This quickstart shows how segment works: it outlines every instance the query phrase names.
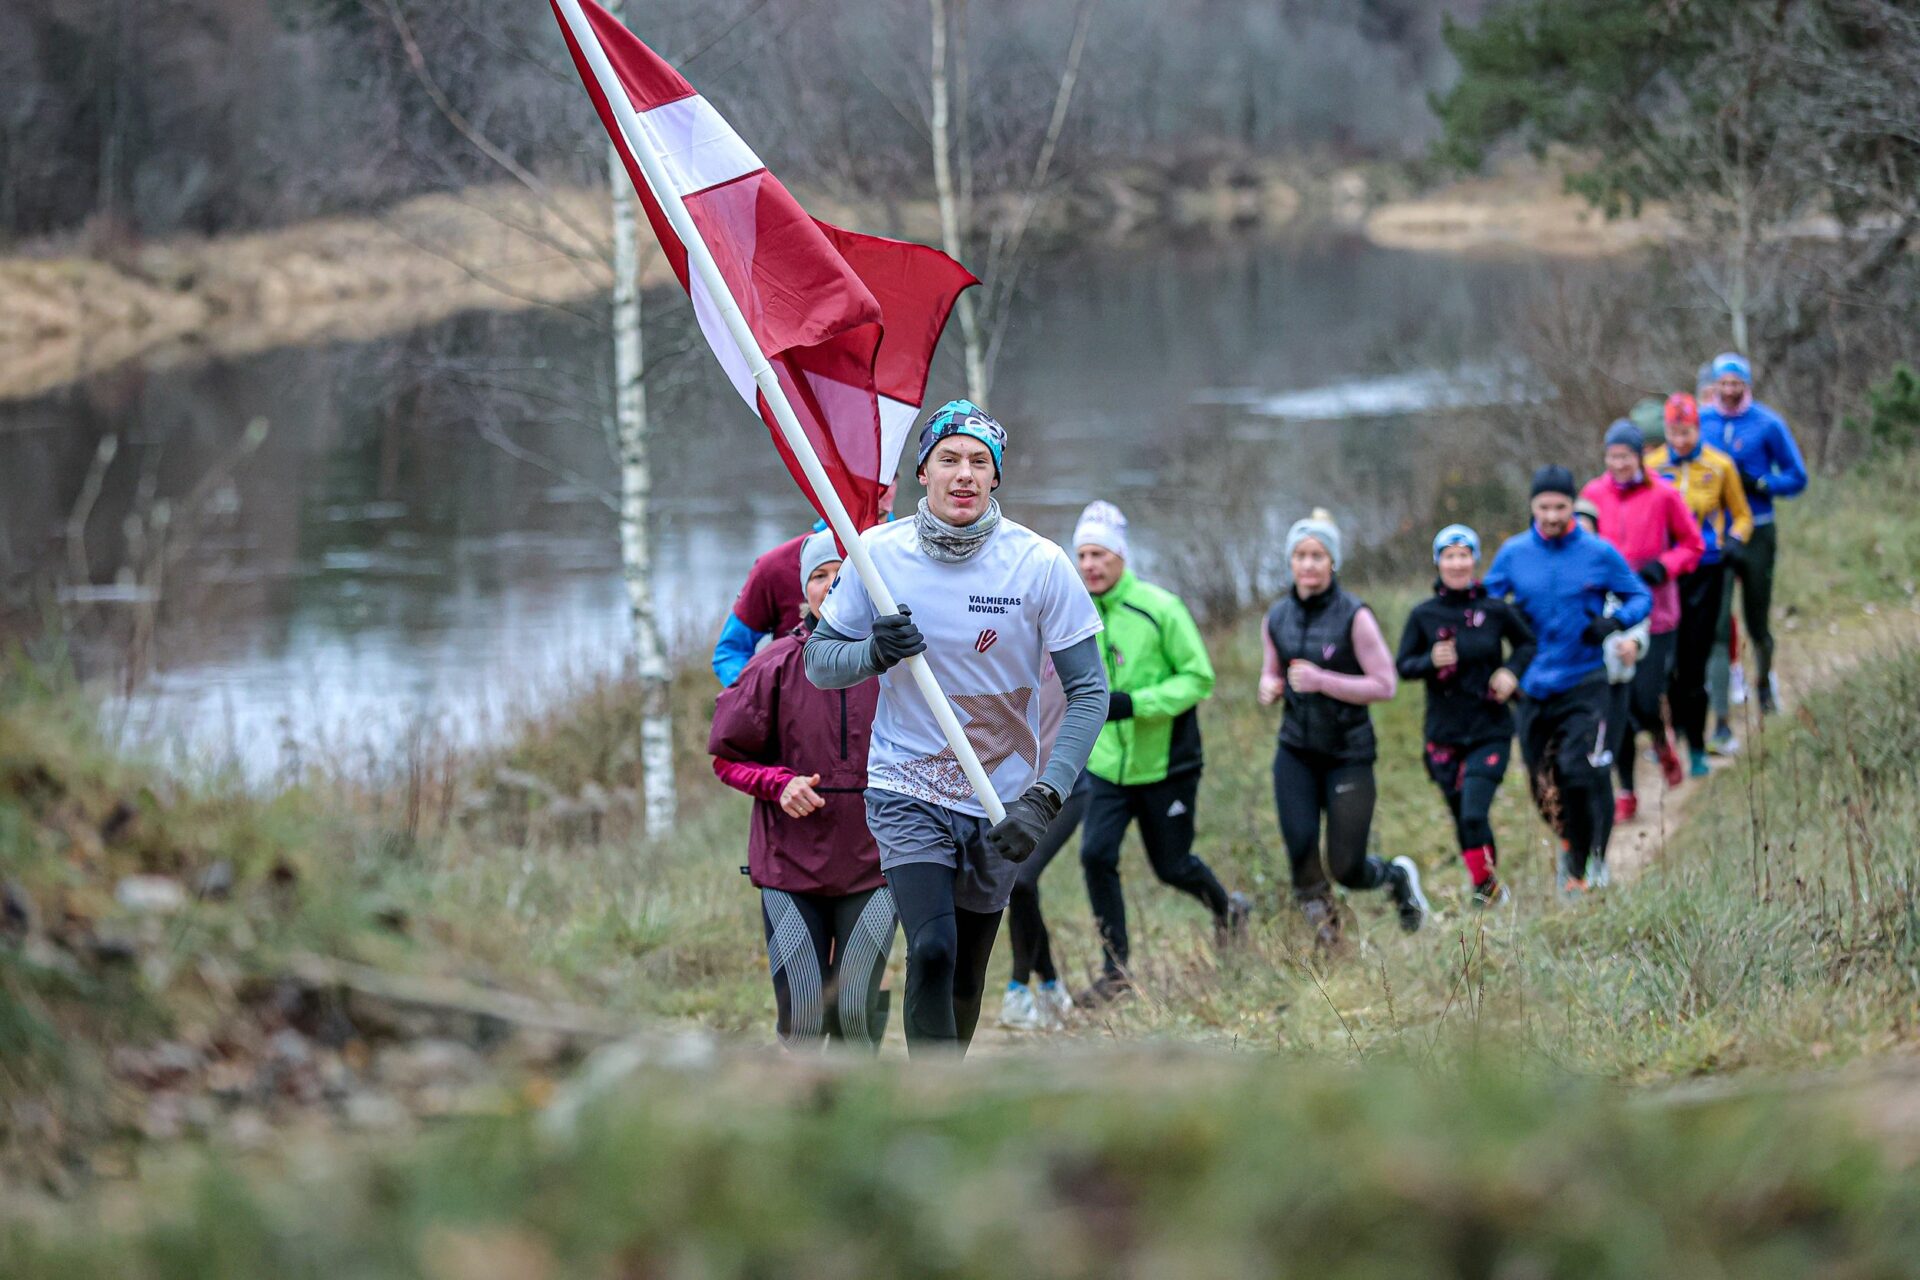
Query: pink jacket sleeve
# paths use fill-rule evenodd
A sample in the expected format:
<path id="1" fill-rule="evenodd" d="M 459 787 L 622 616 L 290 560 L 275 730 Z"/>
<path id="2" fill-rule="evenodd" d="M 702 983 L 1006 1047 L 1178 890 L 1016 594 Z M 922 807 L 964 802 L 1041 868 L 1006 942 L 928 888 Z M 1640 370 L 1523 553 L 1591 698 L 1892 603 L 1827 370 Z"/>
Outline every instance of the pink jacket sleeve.
<path id="1" fill-rule="evenodd" d="M 1356 655 L 1364 673 L 1358 676 L 1322 671 L 1320 675 L 1320 692 L 1341 701 L 1356 704 L 1366 704 L 1390 700 L 1397 692 L 1397 676 L 1393 657 L 1387 646 L 1379 625 L 1371 609 L 1362 609 L 1353 617 L 1352 634 Z"/>
<path id="2" fill-rule="evenodd" d="M 1659 558 L 1671 577 L 1676 579 L 1695 570 L 1704 554 L 1704 541 L 1699 527 L 1684 499 L 1676 490 L 1667 487 L 1665 494 L 1667 501 L 1667 524 L 1672 544 Z"/>
<path id="3" fill-rule="evenodd" d="M 717 756 L 712 759 L 713 771 L 723 783 L 756 799 L 778 804 L 782 791 L 795 774 L 784 766 L 728 760 Z"/>

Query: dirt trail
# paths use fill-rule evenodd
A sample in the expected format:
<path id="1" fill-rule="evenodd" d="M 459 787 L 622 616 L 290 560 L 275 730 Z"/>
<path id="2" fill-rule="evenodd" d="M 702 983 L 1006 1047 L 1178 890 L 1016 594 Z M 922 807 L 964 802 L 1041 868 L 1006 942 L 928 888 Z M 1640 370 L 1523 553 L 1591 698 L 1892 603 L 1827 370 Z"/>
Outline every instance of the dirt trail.
<path id="1" fill-rule="evenodd" d="M 1920 643 L 1920 612 L 1870 609 L 1844 628 L 1836 622 L 1829 630 L 1783 629 L 1776 633 L 1776 667 L 1780 672 L 1783 709 L 1790 709 L 1801 694 L 1829 686 L 1868 657 Z M 1629 882 L 1664 853 L 1706 780 L 1690 780 L 1674 791 L 1666 788 L 1656 764 L 1643 756 L 1636 760 L 1635 781 L 1641 809 L 1636 819 L 1616 825 L 1610 849 L 1610 864 L 1618 882 Z M 1735 729 L 1744 750 L 1760 746 L 1769 721 L 1763 721 L 1752 700 L 1733 709 Z M 1734 757 L 1709 756 L 1715 775 L 1735 763 Z"/>

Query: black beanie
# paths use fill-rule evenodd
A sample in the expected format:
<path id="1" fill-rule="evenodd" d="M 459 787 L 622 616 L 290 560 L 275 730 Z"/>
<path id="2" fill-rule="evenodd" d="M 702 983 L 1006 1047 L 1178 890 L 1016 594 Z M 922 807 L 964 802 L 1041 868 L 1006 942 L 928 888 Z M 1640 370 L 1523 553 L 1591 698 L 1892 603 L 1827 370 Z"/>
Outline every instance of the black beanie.
<path id="1" fill-rule="evenodd" d="M 1530 499 L 1545 493 L 1560 493 L 1571 499 L 1576 496 L 1574 476 L 1569 469 L 1556 465 L 1541 466 L 1534 474 L 1530 491 Z"/>

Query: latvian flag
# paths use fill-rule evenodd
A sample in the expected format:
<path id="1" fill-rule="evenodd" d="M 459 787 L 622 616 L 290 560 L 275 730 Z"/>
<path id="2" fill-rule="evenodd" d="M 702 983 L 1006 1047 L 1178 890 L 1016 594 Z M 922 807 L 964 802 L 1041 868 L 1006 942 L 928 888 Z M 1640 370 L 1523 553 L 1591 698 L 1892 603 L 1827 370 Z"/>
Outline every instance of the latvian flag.
<path id="1" fill-rule="evenodd" d="M 933 352 L 958 294 L 978 281 L 964 267 L 933 248 L 846 231 L 811 218 L 721 115 L 683 77 L 592 0 L 579 4 L 638 116 L 644 136 L 632 142 L 657 154 L 769 362 L 857 527 L 871 527 L 890 503 L 899 455 L 921 407 Z M 823 504 L 814 496 L 707 290 L 688 268 L 687 253 L 657 201 L 557 0 L 550 0 L 586 90 L 622 157 L 656 235 L 683 287 L 688 289 L 701 330 L 739 394 L 763 416 L 790 471 L 818 510 Z"/>

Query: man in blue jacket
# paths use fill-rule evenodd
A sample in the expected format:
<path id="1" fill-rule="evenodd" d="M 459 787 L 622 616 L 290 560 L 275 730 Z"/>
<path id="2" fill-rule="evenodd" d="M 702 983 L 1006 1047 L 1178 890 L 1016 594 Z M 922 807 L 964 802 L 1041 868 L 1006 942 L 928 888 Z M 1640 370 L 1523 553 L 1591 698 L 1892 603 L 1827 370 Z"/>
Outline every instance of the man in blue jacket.
<path id="1" fill-rule="evenodd" d="M 1613 819 L 1609 714 L 1611 701 L 1603 648 L 1606 636 L 1635 625 L 1651 613 L 1651 592 L 1612 545 L 1582 530 L 1574 520 L 1575 480 L 1564 466 L 1543 466 L 1534 475 L 1531 488 L 1532 529 L 1504 542 L 1483 582 L 1490 596 L 1512 598 L 1535 633 L 1538 648 L 1521 681 L 1518 731 L 1536 805 L 1563 842 L 1561 891 L 1571 896 L 1587 889 L 1589 860 L 1597 861 L 1596 878 L 1602 878 Z"/>
<path id="2" fill-rule="evenodd" d="M 1734 458 L 1752 511 L 1754 533 L 1741 552 L 1730 558 L 1730 570 L 1740 585 L 1743 617 L 1751 649 L 1745 672 L 1749 688 L 1757 690 L 1763 714 L 1776 709 L 1771 677 L 1773 646 L 1769 617 L 1777 543 L 1774 521 L 1774 500 L 1794 498 L 1808 486 L 1808 473 L 1793 434 L 1779 413 L 1753 399 L 1751 365 L 1738 353 L 1722 353 L 1711 362 L 1716 385 L 1713 398 L 1700 404 L 1701 437 Z M 1732 590 L 1724 592 L 1718 638 L 1709 672 L 1709 684 L 1721 723 L 1714 737 L 1719 741 L 1731 737 L 1727 721 L 1729 668 L 1728 646 Z"/>

